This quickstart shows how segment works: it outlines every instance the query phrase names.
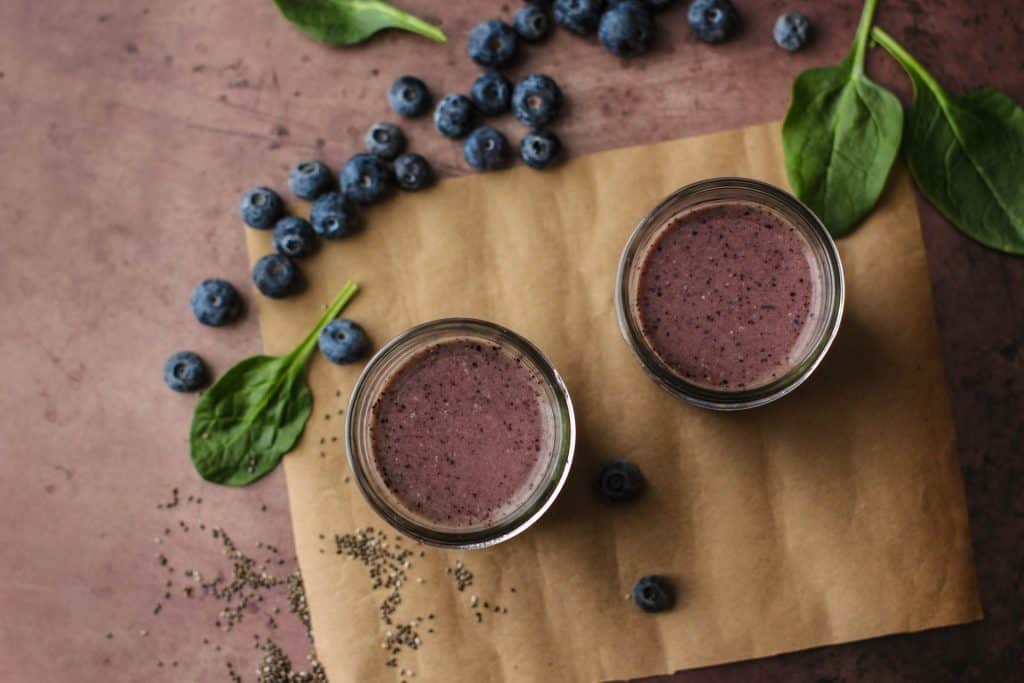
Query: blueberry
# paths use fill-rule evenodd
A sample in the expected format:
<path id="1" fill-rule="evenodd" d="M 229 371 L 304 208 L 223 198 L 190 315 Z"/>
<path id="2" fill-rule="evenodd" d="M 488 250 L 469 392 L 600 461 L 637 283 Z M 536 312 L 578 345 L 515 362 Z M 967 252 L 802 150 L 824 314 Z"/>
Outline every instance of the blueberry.
<path id="1" fill-rule="evenodd" d="M 278 221 L 273 232 L 273 243 L 276 250 L 283 255 L 293 258 L 299 258 L 311 255 L 317 248 L 317 235 L 309 221 L 295 216 L 287 216 Z"/>
<path id="2" fill-rule="evenodd" d="M 513 93 L 512 103 L 514 114 L 519 121 L 533 128 L 540 128 L 552 121 L 560 110 L 563 99 L 561 90 L 554 80 L 544 74 L 532 74 L 522 79 L 516 86 Z"/>
<path id="3" fill-rule="evenodd" d="M 365 137 L 365 145 L 370 153 L 386 160 L 392 160 L 405 150 L 406 141 L 401 129 L 397 125 L 386 122 L 378 122 L 371 127 Z"/>
<path id="4" fill-rule="evenodd" d="M 557 161 L 561 154 L 562 147 L 559 138 L 553 133 L 549 131 L 530 131 L 522 140 L 520 146 L 520 156 L 527 165 L 535 169 L 544 169 L 549 167 Z"/>
<path id="5" fill-rule="evenodd" d="M 354 321 L 347 319 L 337 319 L 328 324 L 320 333 L 318 341 L 321 352 L 331 362 L 337 364 L 343 364 L 355 362 L 365 354 L 369 347 L 369 340 L 363 328 Z"/>
<path id="6" fill-rule="evenodd" d="M 261 229 L 268 229 L 272 227 L 283 213 L 284 207 L 283 202 L 277 193 L 267 187 L 257 187 L 247 192 L 242 199 L 239 206 L 240 214 L 244 222 L 252 228 Z"/>
<path id="7" fill-rule="evenodd" d="M 289 258 L 280 254 L 274 253 L 265 256 L 258 260 L 253 269 L 252 276 L 253 281 L 259 291 L 264 295 L 271 298 L 284 298 L 296 292 L 299 288 L 300 278 L 299 270 Z"/>
<path id="8" fill-rule="evenodd" d="M 607 500 L 617 502 L 633 500 L 641 494 L 645 487 L 645 480 L 639 468 L 631 462 L 623 460 L 614 460 L 603 466 L 595 483 L 598 493 Z"/>
<path id="9" fill-rule="evenodd" d="M 314 231 L 320 236 L 326 239 L 335 239 L 347 236 L 354 233 L 360 227 L 360 220 L 357 207 L 353 201 L 341 193 L 335 192 L 330 192 L 319 197 L 313 204 L 311 211 L 310 218 Z"/>
<path id="10" fill-rule="evenodd" d="M 328 167 L 322 162 L 316 160 L 302 161 L 293 167 L 289 174 L 288 183 L 291 190 L 296 196 L 308 200 L 313 200 L 330 189 L 332 182 L 332 176 Z"/>
<path id="11" fill-rule="evenodd" d="M 603 0 L 555 0 L 554 9 L 554 15 L 556 22 L 572 32 L 582 35 L 592 34 L 597 30 L 603 8 Z"/>
<path id="12" fill-rule="evenodd" d="M 207 326 L 219 327 L 233 322 L 240 316 L 242 309 L 242 299 L 235 287 L 223 279 L 205 279 L 197 286 L 190 297 L 190 302 L 193 313 L 199 322 Z"/>
<path id="13" fill-rule="evenodd" d="M 645 612 L 652 613 L 662 612 L 671 608 L 675 602 L 675 592 L 671 583 L 663 577 L 655 575 L 643 576 L 637 581 L 632 590 L 632 598 L 637 607 Z"/>
<path id="14" fill-rule="evenodd" d="M 424 82 L 416 77 L 408 76 L 400 76 L 390 87 L 388 95 L 390 105 L 397 114 L 404 117 L 419 117 L 428 111 L 430 104 L 430 94 Z"/>
<path id="15" fill-rule="evenodd" d="M 164 382 L 173 390 L 179 392 L 191 392 L 202 388 L 209 383 L 209 372 L 203 360 L 196 354 L 190 351 L 180 351 L 173 354 L 166 360 L 163 371 Z"/>
<path id="16" fill-rule="evenodd" d="M 474 117 L 474 107 L 472 102 L 466 97 L 460 94 L 450 94 L 442 99 L 435 110 L 434 121 L 436 128 L 445 136 L 451 138 L 461 138 L 466 136 L 471 129 Z"/>
<path id="17" fill-rule="evenodd" d="M 433 176 L 432 168 L 424 157 L 415 153 L 406 153 L 399 156 L 393 163 L 393 173 L 399 187 L 404 190 L 413 191 L 425 188 L 432 182 Z"/>
<path id="18" fill-rule="evenodd" d="M 507 65 L 512 62 L 516 54 L 518 46 L 518 38 L 516 33 L 509 25 L 498 19 L 490 19 L 477 24 L 469 33 L 467 52 L 473 61 L 486 68 L 499 68 Z"/>
<path id="19" fill-rule="evenodd" d="M 347 161 L 341 169 L 340 178 L 340 185 L 343 192 L 346 196 L 359 203 L 368 204 L 376 202 L 383 198 L 391 191 L 392 181 L 390 166 L 377 156 L 370 154 L 362 153 L 354 156 Z"/>
<path id="20" fill-rule="evenodd" d="M 518 10 L 514 16 L 514 29 L 522 39 L 532 43 L 540 41 L 549 35 L 552 27 L 551 18 L 545 9 L 536 4 L 526 4 Z"/>
<path id="21" fill-rule="evenodd" d="M 609 52 L 622 57 L 632 57 L 648 52 L 654 39 L 655 27 L 654 20 L 648 9 L 637 0 L 627 0 L 617 4 L 602 15 L 599 30 L 599 37 L 601 42 Z"/>
<path id="22" fill-rule="evenodd" d="M 708 43 L 719 43 L 730 37 L 738 27 L 739 21 L 739 16 L 734 6 L 727 0 L 695 0 L 690 6 L 688 12 L 688 24 L 698 39 Z"/>
<path id="23" fill-rule="evenodd" d="M 477 170 L 484 171 L 497 170 L 507 165 L 509 156 L 509 146 L 506 138 L 501 132 L 493 128 L 484 126 L 473 130 L 463 144 L 463 151 L 465 159 L 470 166 Z"/>
<path id="24" fill-rule="evenodd" d="M 510 83 L 500 72 L 490 71 L 479 76 L 474 82 L 471 88 L 470 95 L 477 108 L 485 115 L 499 115 L 509 111 L 512 87 Z"/>
<path id="25" fill-rule="evenodd" d="M 810 23 L 805 15 L 798 13 L 787 13 L 778 17 L 773 29 L 773 38 L 780 47 L 789 51 L 796 51 L 802 49 L 808 42 L 810 35 Z"/>

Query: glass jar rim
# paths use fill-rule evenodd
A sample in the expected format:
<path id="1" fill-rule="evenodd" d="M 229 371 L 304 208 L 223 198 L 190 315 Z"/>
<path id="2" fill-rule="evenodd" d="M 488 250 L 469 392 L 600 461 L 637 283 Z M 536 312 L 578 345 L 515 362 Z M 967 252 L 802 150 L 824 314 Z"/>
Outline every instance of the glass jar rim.
<path id="1" fill-rule="evenodd" d="M 761 406 L 779 399 L 790 393 L 807 380 L 824 358 L 838 333 L 845 305 L 845 279 L 838 249 L 826 227 L 811 209 L 791 194 L 771 184 L 748 178 L 727 176 L 705 179 L 683 186 L 662 199 L 640 220 L 630 235 L 621 253 L 616 274 L 615 306 L 620 331 L 634 355 L 648 374 L 664 389 L 674 396 L 699 407 L 722 411 L 744 410 Z M 634 307 L 630 289 L 630 273 L 642 253 L 640 248 L 644 239 L 659 233 L 666 223 L 665 218 L 707 202 L 744 201 L 762 206 L 782 215 L 787 222 L 801 224 L 805 229 L 805 237 L 815 253 L 827 267 L 821 278 L 830 301 L 826 307 L 828 318 L 802 361 L 776 380 L 753 388 L 731 391 L 707 387 L 688 381 L 667 366 L 644 338 Z M 707 196 L 717 192 L 726 193 L 719 196 Z M 682 205 L 693 199 L 693 204 Z"/>
<path id="2" fill-rule="evenodd" d="M 467 317 L 450 317 L 425 322 L 412 327 L 396 336 L 378 350 L 363 369 L 352 390 L 346 414 L 346 449 L 348 461 L 361 494 L 379 516 L 404 535 L 429 545 L 452 549 L 470 550 L 489 547 L 518 535 L 538 521 L 554 502 L 564 486 L 573 462 L 576 440 L 576 424 L 572 400 L 564 381 L 546 356 L 531 342 L 514 331 L 493 322 Z M 555 422 L 550 466 L 520 510 L 492 526 L 467 531 L 434 529 L 419 523 L 380 495 L 371 481 L 367 468 L 372 466 L 372 446 L 364 445 L 354 422 L 369 405 L 367 416 L 372 415 L 372 404 L 379 392 L 367 395 L 369 384 L 383 364 L 408 348 L 417 349 L 419 344 L 435 342 L 429 335 L 437 333 L 451 333 L 450 339 L 480 337 L 486 333 L 507 342 L 516 352 L 525 355 L 554 399 L 552 410 Z"/>

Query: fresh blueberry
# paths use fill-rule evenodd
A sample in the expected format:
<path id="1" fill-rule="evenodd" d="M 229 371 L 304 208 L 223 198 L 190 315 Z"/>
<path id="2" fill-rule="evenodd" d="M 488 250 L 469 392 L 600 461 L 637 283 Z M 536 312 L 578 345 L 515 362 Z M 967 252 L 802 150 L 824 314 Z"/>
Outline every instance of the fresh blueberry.
<path id="1" fill-rule="evenodd" d="M 486 68 L 498 68 L 508 65 L 515 57 L 518 46 L 517 34 L 509 25 L 498 19 L 490 19 L 477 24 L 469 33 L 467 49 L 469 55 L 474 62 Z"/>
<path id="2" fill-rule="evenodd" d="M 500 73 L 496 71 L 489 71 L 479 76 L 474 82 L 471 88 L 470 95 L 477 108 L 485 115 L 499 115 L 509 111 L 512 87 L 509 81 Z"/>
<path id="3" fill-rule="evenodd" d="M 209 381 L 209 372 L 203 360 L 196 354 L 190 351 L 180 351 L 173 354 L 166 360 L 163 371 L 164 382 L 173 390 L 179 392 L 190 392 L 198 390 L 207 385 Z"/>
<path id="4" fill-rule="evenodd" d="M 634 499 L 641 495 L 645 487 L 645 480 L 639 468 L 631 462 L 623 460 L 614 460 L 603 466 L 598 475 L 596 482 L 596 487 L 599 494 L 609 501 L 620 502 Z"/>
<path id="5" fill-rule="evenodd" d="M 520 156 L 527 165 L 535 169 L 544 169 L 553 165 L 560 157 L 562 146 L 558 137 L 550 131 L 530 131 L 522 140 L 520 146 Z"/>
<path id="6" fill-rule="evenodd" d="M 274 253 L 265 256 L 258 260 L 253 269 L 252 276 L 253 281 L 259 291 L 264 295 L 271 298 L 284 298 L 297 291 L 300 283 L 300 274 L 298 269 L 289 258 L 280 254 Z"/>
<path id="7" fill-rule="evenodd" d="M 326 239 L 335 239 L 347 236 L 355 232 L 360 227 L 360 220 L 358 210 L 354 202 L 346 196 L 337 192 L 330 192 L 317 198 L 313 204 L 310 217 L 314 231 L 320 236 Z"/>
<path id="8" fill-rule="evenodd" d="M 219 327 L 233 322 L 240 316 L 242 309 L 242 299 L 235 287 L 223 279 L 205 279 L 197 286 L 190 297 L 190 304 L 194 315 L 199 322 L 207 326 Z"/>
<path id="9" fill-rule="evenodd" d="M 347 161 L 342 168 L 340 176 L 340 185 L 344 194 L 359 203 L 368 204 L 376 202 L 383 198 L 390 192 L 392 185 L 391 169 L 387 163 L 375 155 L 363 153 L 354 156 Z"/>
<path id="10" fill-rule="evenodd" d="M 739 16 L 734 6 L 727 0 L 695 0 L 690 6 L 688 12 L 688 24 L 698 39 L 711 44 L 722 42 L 731 36 L 739 26 Z"/>
<path id="11" fill-rule="evenodd" d="M 264 187 L 257 187 L 247 192 L 243 197 L 239 206 L 240 214 L 244 222 L 252 228 L 261 229 L 268 229 L 272 227 L 283 213 L 284 205 L 279 195 L 271 189 Z"/>
<path id="12" fill-rule="evenodd" d="M 479 171 L 488 171 L 500 169 L 507 165 L 509 157 L 509 146 L 506 138 L 501 132 L 493 128 L 485 126 L 473 130 L 463 144 L 463 151 L 465 159 L 470 166 Z"/>
<path id="13" fill-rule="evenodd" d="M 675 604 L 675 592 L 671 583 L 663 577 L 656 575 L 643 576 L 637 581 L 632 590 L 632 598 L 637 607 L 648 613 L 658 613 L 669 609 Z"/>
<path id="14" fill-rule="evenodd" d="M 431 99 L 429 91 L 423 81 L 415 77 L 409 76 L 400 76 L 390 87 L 388 95 L 390 105 L 397 114 L 404 117 L 419 117 L 428 111 Z"/>
<path id="15" fill-rule="evenodd" d="M 278 221 L 273 232 L 273 243 L 276 250 L 283 255 L 293 258 L 299 258 L 311 255 L 317 248 L 317 236 L 310 222 L 300 217 L 292 216 L 287 216 Z"/>
<path id="16" fill-rule="evenodd" d="M 365 145 L 370 153 L 386 160 L 393 160 L 404 151 L 406 141 L 401 129 L 397 125 L 386 122 L 378 122 L 371 127 L 365 137 Z"/>
<path id="17" fill-rule="evenodd" d="M 369 340 L 363 328 L 357 323 L 348 319 L 336 319 L 330 323 L 321 331 L 318 341 L 322 353 L 331 362 L 337 364 L 343 364 L 355 362 L 365 354 L 369 347 Z"/>
<path id="18" fill-rule="evenodd" d="M 810 35 L 810 23 L 805 15 L 798 13 L 787 13 L 778 17 L 773 29 L 773 38 L 780 47 L 789 51 L 796 51 L 802 49 L 808 42 Z"/>
<path id="19" fill-rule="evenodd" d="M 415 153 L 406 153 L 399 156 L 393 163 L 393 173 L 399 187 L 404 190 L 413 191 L 425 188 L 432 182 L 433 176 L 432 168 L 424 157 Z"/>
<path id="20" fill-rule="evenodd" d="M 532 74 L 522 79 L 516 86 L 513 93 L 512 102 L 514 114 L 519 121 L 533 128 L 540 128 L 552 121 L 558 113 L 561 107 L 563 99 L 561 91 L 556 82 L 548 76 L 541 74 Z"/>
<path id="21" fill-rule="evenodd" d="M 604 4 L 604 0 L 555 0 L 554 7 L 554 16 L 556 22 L 572 32 L 582 35 L 592 34 L 597 30 Z"/>
<path id="22" fill-rule="evenodd" d="M 539 42 L 549 35 L 552 27 L 552 22 L 547 10 L 536 4 L 526 4 L 515 13 L 513 22 L 515 30 L 522 39 L 530 43 Z"/>
<path id="23" fill-rule="evenodd" d="M 599 37 L 601 42 L 610 53 L 623 57 L 632 57 L 646 53 L 650 49 L 655 33 L 655 24 L 649 10 L 637 0 L 629 0 L 619 3 L 602 15 L 599 30 Z"/>
<path id="24" fill-rule="evenodd" d="M 291 190 L 298 197 L 308 200 L 313 200 L 330 189 L 332 178 L 329 168 L 322 162 L 316 160 L 302 161 L 293 167 L 289 174 L 288 183 Z"/>
<path id="25" fill-rule="evenodd" d="M 442 99 L 435 110 L 434 121 L 436 128 L 445 136 L 451 138 L 461 138 L 466 136 L 471 129 L 474 117 L 474 105 L 468 98 L 460 94 L 450 94 Z"/>

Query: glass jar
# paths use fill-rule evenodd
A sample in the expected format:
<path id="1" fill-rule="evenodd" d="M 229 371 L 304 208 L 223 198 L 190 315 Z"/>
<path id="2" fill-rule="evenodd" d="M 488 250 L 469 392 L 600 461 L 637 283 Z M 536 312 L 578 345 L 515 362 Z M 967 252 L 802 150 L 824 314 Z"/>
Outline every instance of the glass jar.
<path id="1" fill-rule="evenodd" d="M 828 231 L 811 210 L 793 196 L 774 186 L 751 179 L 726 177 L 700 181 L 679 189 L 663 200 L 641 220 L 624 247 L 618 268 L 615 300 L 619 327 L 628 345 L 645 370 L 657 383 L 674 396 L 697 406 L 717 410 L 743 410 L 763 405 L 787 395 L 806 380 L 823 359 L 838 331 L 844 305 L 844 276 L 838 251 Z M 674 369 L 656 352 L 641 326 L 639 303 L 641 274 L 645 259 L 651 247 L 674 218 L 689 211 L 715 205 L 750 205 L 767 212 L 794 228 L 806 242 L 808 264 L 813 275 L 808 318 L 783 372 L 765 383 L 745 388 L 725 388 L 701 384 L 686 378 Z"/>
<path id="2" fill-rule="evenodd" d="M 368 363 L 355 384 L 347 410 L 346 439 L 348 459 L 358 487 L 373 509 L 386 521 L 404 535 L 434 546 L 468 550 L 490 546 L 516 536 L 537 521 L 552 504 L 566 481 L 573 458 L 576 432 L 572 401 L 564 382 L 546 358 L 534 345 L 514 332 L 490 322 L 465 318 L 450 318 L 424 323 L 401 334 L 381 348 Z M 376 405 L 393 377 L 413 358 L 444 343 L 454 341 L 477 341 L 508 353 L 531 371 L 539 392 L 540 417 L 544 433 L 540 441 L 538 462 L 525 482 L 510 499 L 506 508 L 489 515 L 487 520 L 473 525 L 444 525 L 416 512 L 388 487 L 375 458 L 373 434 Z"/>

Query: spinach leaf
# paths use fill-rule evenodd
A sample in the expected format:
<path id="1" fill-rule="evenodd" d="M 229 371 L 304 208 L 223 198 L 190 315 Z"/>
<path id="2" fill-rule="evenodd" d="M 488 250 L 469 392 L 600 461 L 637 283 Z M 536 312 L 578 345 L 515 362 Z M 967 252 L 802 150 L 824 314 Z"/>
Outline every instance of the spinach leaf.
<path id="1" fill-rule="evenodd" d="M 247 485 L 272 471 L 300 437 L 312 410 L 312 396 L 303 374 L 306 363 L 316 346 L 319 332 L 339 314 L 359 289 L 351 280 L 342 289 L 315 327 L 293 352 L 284 356 L 255 356 L 237 363 L 204 393 L 195 408 L 190 435 L 191 459 L 198 473 L 207 481 L 232 486 Z"/>
<path id="2" fill-rule="evenodd" d="M 890 92 L 868 79 L 864 72 L 864 61 L 876 0 L 866 0 L 851 53 L 837 66 L 807 70 L 798 76 L 794 84 L 792 100 L 782 130 L 786 169 L 790 184 L 796 195 L 814 210 L 834 236 L 838 237 L 848 233 L 870 212 L 877 202 L 899 149 L 903 123 L 903 113 L 899 100 Z"/>
<path id="3" fill-rule="evenodd" d="M 446 37 L 440 29 L 382 0 L 274 0 L 281 13 L 295 26 L 316 40 L 334 45 L 350 45 L 364 41 L 380 30 L 387 28 L 395 28 L 417 33 L 440 43 L 446 43 Z"/>
<path id="4" fill-rule="evenodd" d="M 886 32 L 876 27 L 871 36 L 902 65 L 914 84 L 914 101 L 908 112 L 904 144 L 908 164 L 919 187 L 932 203 L 968 236 L 994 249 L 1016 254 L 1024 253 L 1024 111 L 1010 98 L 998 91 L 985 89 L 960 97 L 949 94 L 923 66 Z"/>

